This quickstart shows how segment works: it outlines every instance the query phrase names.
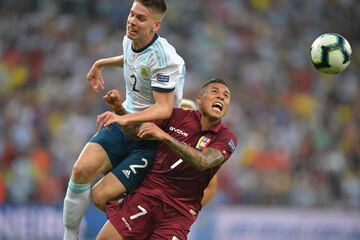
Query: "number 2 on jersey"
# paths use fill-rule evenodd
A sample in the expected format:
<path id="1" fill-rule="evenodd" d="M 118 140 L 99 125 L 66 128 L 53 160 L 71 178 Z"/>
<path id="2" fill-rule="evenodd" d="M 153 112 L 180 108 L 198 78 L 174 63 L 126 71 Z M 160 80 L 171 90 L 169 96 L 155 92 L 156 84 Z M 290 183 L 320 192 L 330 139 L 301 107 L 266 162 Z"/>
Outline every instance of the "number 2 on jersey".
<path id="1" fill-rule="evenodd" d="M 134 81 L 132 89 L 134 91 L 139 92 L 138 88 L 137 90 L 136 87 L 137 80 L 135 76 L 136 75 L 131 75 L 131 77 Z"/>

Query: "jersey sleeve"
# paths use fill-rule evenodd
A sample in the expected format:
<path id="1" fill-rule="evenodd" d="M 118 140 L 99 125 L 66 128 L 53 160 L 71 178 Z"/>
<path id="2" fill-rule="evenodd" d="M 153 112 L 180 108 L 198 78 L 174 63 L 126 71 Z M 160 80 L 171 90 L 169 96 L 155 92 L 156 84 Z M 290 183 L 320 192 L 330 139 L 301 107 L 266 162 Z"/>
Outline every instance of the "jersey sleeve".
<path id="1" fill-rule="evenodd" d="M 160 68 L 154 69 L 153 74 L 151 78 L 151 86 L 154 91 L 163 92 L 171 92 L 175 90 L 175 87 L 180 77 L 179 65 L 174 63 L 174 64 L 169 65 Z"/>
<path id="2" fill-rule="evenodd" d="M 183 59 L 178 56 L 171 47 L 165 44 L 166 45 L 159 43 L 155 44 L 149 64 L 151 73 L 151 87 L 153 91 L 164 92 L 173 92 L 183 76 L 184 72 L 184 67 L 185 65 Z"/>
<path id="3" fill-rule="evenodd" d="M 216 138 L 210 143 L 208 147 L 213 148 L 221 152 L 224 156 L 225 161 L 230 157 L 233 152 L 234 152 L 238 142 L 238 140 L 236 136 L 234 134 L 227 130 L 223 131 L 221 131 L 221 132 L 217 134 Z"/>

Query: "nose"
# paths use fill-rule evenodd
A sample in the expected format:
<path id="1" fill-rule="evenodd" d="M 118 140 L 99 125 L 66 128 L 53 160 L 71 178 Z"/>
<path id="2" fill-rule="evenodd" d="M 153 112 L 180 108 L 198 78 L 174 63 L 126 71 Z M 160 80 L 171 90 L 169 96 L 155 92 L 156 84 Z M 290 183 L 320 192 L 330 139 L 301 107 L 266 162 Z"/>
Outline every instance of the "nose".
<path id="1" fill-rule="evenodd" d="M 129 16 L 128 18 L 128 22 L 130 25 L 134 25 L 135 19 L 135 17 L 133 16 Z"/>
<path id="2" fill-rule="evenodd" d="M 224 100 L 224 97 L 221 95 L 217 96 L 218 99 Z"/>

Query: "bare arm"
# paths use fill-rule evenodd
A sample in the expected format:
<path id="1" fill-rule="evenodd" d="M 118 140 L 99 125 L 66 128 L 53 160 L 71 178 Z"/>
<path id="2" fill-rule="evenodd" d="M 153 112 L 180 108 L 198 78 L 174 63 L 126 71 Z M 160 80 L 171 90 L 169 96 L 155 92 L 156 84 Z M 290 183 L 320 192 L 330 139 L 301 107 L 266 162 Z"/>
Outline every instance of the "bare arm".
<path id="1" fill-rule="evenodd" d="M 150 136 L 155 138 L 163 142 L 169 146 L 177 155 L 193 167 L 199 171 L 203 171 L 205 170 L 221 164 L 225 160 L 223 154 L 219 151 L 213 148 L 208 148 L 202 152 L 198 150 L 179 141 L 168 134 L 152 123 L 145 123 L 141 125 L 138 135 L 141 139 L 142 138 Z"/>
<path id="2" fill-rule="evenodd" d="M 157 120 L 169 118 L 171 115 L 173 107 L 174 96 L 173 92 L 168 93 L 158 92 L 154 92 L 154 96 L 156 103 L 147 109 L 141 112 L 133 113 L 126 114 L 121 116 L 113 114 L 109 114 L 109 112 L 106 112 L 98 116 L 98 121 L 101 121 L 105 127 L 113 123 L 117 123 L 124 126 L 125 125 L 138 123 Z"/>
<path id="3" fill-rule="evenodd" d="M 154 104 L 148 108 L 143 111 L 130 114 L 123 116 L 124 125 L 127 124 L 137 122 L 145 122 L 164 119 L 170 118 L 172 112 L 174 99 L 174 93 L 172 92 L 167 93 L 159 92 L 155 92 L 153 93 L 155 100 L 155 104 Z"/>
<path id="4" fill-rule="evenodd" d="M 87 79 L 88 81 L 90 86 L 95 93 L 98 93 L 100 89 L 104 90 L 105 89 L 104 84 L 105 84 L 101 74 L 101 69 L 106 66 L 110 66 L 123 67 L 124 61 L 124 56 L 123 55 L 109 58 L 101 59 L 95 62 L 91 69 L 89 71 L 87 75 Z"/>
<path id="5" fill-rule="evenodd" d="M 111 66 L 119 67 L 123 67 L 124 61 L 124 57 L 125 56 L 122 55 L 118 56 L 107 58 L 97 60 L 93 65 L 99 68 Z"/>
<path id="6" fill-rule="evenodd" d="M 167 138 L 164 142 L 185 161 L 189 163 L 191 166 L 200 171 L 204 171 L 205 170 L 221 164 L 224 160 L 224 156 L 221 152 L 217 150 L 212 148 L 208 148 L 202 152 L 179 141 L 169 135 L 170 138 Z"/>
<path id="7" fill-rule="evenodd" d="M 212 199 L 216 192 L 218 183 L 217 175 L 214 175 L 210 182 L 209 183 L 207 187 L 204 191 L 204 194 L 201 203 L 203 205 L 205 205 Z"/>
<path id="8" fill-rule="evenodd" d="M 108 91 L 106 95 L 102 97 L 104 98 L 103 99 L 110 109 L 112 109 L 115 113 L 119 115 L 123 115 L 127 114 L 127 113 L 122 104 L 121 100 L 121 96 L 120 92 L 116 89 L 111 89 L 113 90 Z"/>

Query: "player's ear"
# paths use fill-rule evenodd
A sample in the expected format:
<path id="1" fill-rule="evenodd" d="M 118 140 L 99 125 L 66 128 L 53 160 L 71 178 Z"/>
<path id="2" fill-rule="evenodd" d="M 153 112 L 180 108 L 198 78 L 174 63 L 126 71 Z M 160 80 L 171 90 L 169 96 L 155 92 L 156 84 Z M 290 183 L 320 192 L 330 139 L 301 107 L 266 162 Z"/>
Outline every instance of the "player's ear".
<path id="1" fill-rule="evenodd" d="M 152 29 L 153 32 L 156 32 L 160 30 L 161 22 L 160 21 L 156 21 L 153 26 Z"/>
<path id="2" fill-rule="evenodd" d="M 199 96 L 198 95 L 195 99 L 196 104 L 199 106 L 200 106 L 202 101 L 201 102 L 201 97 Z"/>

